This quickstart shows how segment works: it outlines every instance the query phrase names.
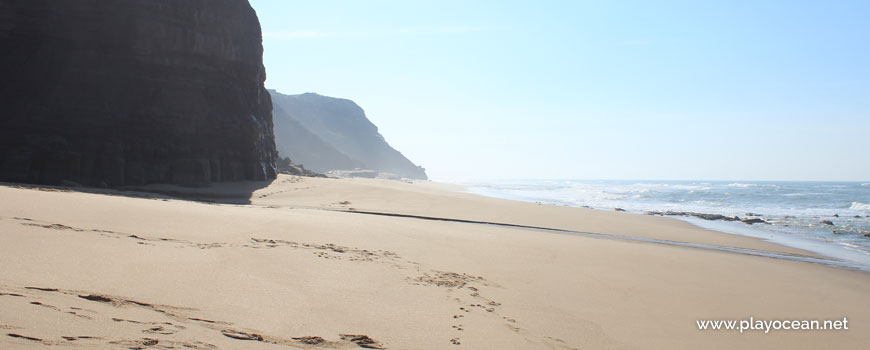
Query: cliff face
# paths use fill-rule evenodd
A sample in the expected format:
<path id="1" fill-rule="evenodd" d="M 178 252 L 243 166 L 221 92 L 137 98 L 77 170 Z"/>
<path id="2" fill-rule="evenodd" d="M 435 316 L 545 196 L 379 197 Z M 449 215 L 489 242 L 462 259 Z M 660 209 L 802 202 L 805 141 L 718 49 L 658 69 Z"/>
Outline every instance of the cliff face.
<path id="1" fill-rule="evenodd" d="M 68 180 L 90 185 L 122 186 L 159 182 L 199 185 L 215 181 L 274 179 L 277 152 L 274 144 L 270 94 L 264 88 L 265 72 L 262 61 L 262 38 L 258 18 L 246 0 L 85 0 L 68 1 L 46 0 L 0 0 L 0 120 L 0 180 L 52 184 Z"/>
<path id="2" fill-rule="evenodd" d="M 281 156 L 289 156 L 294 162 L 304 164 L 307 168 L 322 172 L 334 170 L 351 170 L 355 168 L 367 169 L 413 179 L 427 179 L 424 169 L 416 165 L 390 146 L 379 132 L 377 127 L 368 120 L 363 110 L 353 101 L 323 96 L 311 93 L 296 95 L 284 95 L 270 90 L 276 106 L 286 112 L 280 118 L 285 117 L 293 121 L 288 123 L 276 122 L 276 139 L 279 149 L 285 150 L 289 153 Z M 317 159 L 312 158 L 317 152 L 310 151 L 301 152 L 305 147 L 309 147 L 312 143 L 303 144 L 299 138 L 287 138 L 281 136 L 290 133 L 282 128 L 291 127 L 295 123 L 304 128 L 306 133 L 312 134 L 346 157 L 321 157 Z M 335 152 L 327 151 L 319 154 L 332 154 Z M 353 163 L 348 163 L 347 158 Z"/>

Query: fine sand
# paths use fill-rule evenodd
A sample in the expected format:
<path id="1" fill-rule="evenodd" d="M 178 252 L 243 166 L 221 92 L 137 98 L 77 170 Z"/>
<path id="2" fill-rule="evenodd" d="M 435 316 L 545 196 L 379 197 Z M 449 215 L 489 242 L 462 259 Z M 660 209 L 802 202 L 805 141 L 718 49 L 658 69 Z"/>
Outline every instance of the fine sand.
<path id="1" fill-rule="evenodd" d="M 870 344 L 870 273 L 818 264 L 700 248 L 627 240 L 623 236 L 776 252 L 783 256 L 816 256 L 810 253 L 751 238 L 704 230 L 676 219 L 500 200 L 462 193 L 449 185 L 378 180 L 325 179 L 282 176 L 268 186 L 248 182 L 195 189 L 155 185 L 133 191 L 87 190 L 0 185 L 0 349 L 86 348 L 119 349 L 685 349 L 861 349 Z M 699 331 L 695 320 L 748 318 L 767 320 L 819 320 L 848 318 L 849 330 L 746 331 Z M 608 234 L 599 237 L 537 230 L 522 226 Z M 461 222 L 455 220 L 518 225 L 514 227 Z"/>

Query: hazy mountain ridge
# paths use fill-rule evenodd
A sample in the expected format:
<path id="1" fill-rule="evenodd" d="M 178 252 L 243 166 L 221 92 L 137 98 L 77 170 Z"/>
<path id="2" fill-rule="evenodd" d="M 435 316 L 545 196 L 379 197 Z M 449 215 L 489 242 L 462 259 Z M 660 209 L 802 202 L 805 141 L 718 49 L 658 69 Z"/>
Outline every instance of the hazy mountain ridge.
<path id="1" fill-rule="evenodd" d="M 289 156 L 294 162 L 303 164 L 310 169 L 323 172 L 337 170 L 367 169 L 414 179 L 427 179 L 424 169 L 414 164 L 398 151 L 391 147 L 379 132 L 377 127 L 365 116 L 364 110 L 351 100 L 329 97 L 311 93 L 296 95 L 285 95 L 270 89 L 276 111 L 282 109 L 283 113 L 276 113 L 276 120 L 288 118 L 275 123 L 276 142 L 282 157 Z M 327 144 L 330 147 L 314 147 L 317 141 L 312 142 L 312 135 Z M 300 124 L 307 131 L 284 130 Z M 296 138 L 284 136 L 297 134 Z"/>
<path id="2" fill-rule="evenodd" d="M 301 164 L 311 170 L 323 172 L 335 169 L 351 169 L 364 167 L 361 163 L 353 160 L 313 133 L 292 117 L 276 103 L 273 108 L 273 116 L 276 140 L 293 140 L 291 141 L 276 142 L 280 157 L 289 157 L 294 163 Z"/>

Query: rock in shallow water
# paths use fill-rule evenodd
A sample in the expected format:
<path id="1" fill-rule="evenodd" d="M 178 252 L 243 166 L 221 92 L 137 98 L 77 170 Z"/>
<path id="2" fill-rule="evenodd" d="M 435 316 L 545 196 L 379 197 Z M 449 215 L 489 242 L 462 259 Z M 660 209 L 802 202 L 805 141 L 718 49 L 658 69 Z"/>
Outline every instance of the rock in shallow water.
<path id="1" fill-rule="evenodd" d="M 265 72 L 262 62 L 262 36 L 257 16 L 246 0 L 96 0 L 86 1 L 0 0 L 0 97 L 3 105 L 0 111 L 0 181 L 58 184 L 71 181 L 90 186 L 117 186 L 161 182 L 204 185 L 212 181 L 263 180 L 276 177 L 276 156 L 272 125 L 270 94 L 264 89 Z"/>
<path id="2" fill-rule="evenodd" d="M 738 221 L 741 219 L 736 216 L 731 217 L 718 214 L 712 214 L 691 212 L 673 211 L 660 212 L 656 211 L 649 211 L 644 213 L 647 215 L 676 216 L 690 216 L 700 218 L 706 220 Z"/>

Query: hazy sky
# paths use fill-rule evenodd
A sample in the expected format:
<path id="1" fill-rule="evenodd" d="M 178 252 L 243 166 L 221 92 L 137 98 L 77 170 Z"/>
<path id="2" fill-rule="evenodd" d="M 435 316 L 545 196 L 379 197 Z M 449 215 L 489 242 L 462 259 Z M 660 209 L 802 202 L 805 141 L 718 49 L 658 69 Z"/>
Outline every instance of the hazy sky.
<path id="1" fill-rule="evenodd" d="M 870 1 L 481 1 L 319 1 L 251 0 L 263 24 L 267 86 L 289 94 L 312 92 L 357 101 L 392 146 L 423 167 L 433 179 L 559 178 L 595 179 L 870 180 Z"/>

